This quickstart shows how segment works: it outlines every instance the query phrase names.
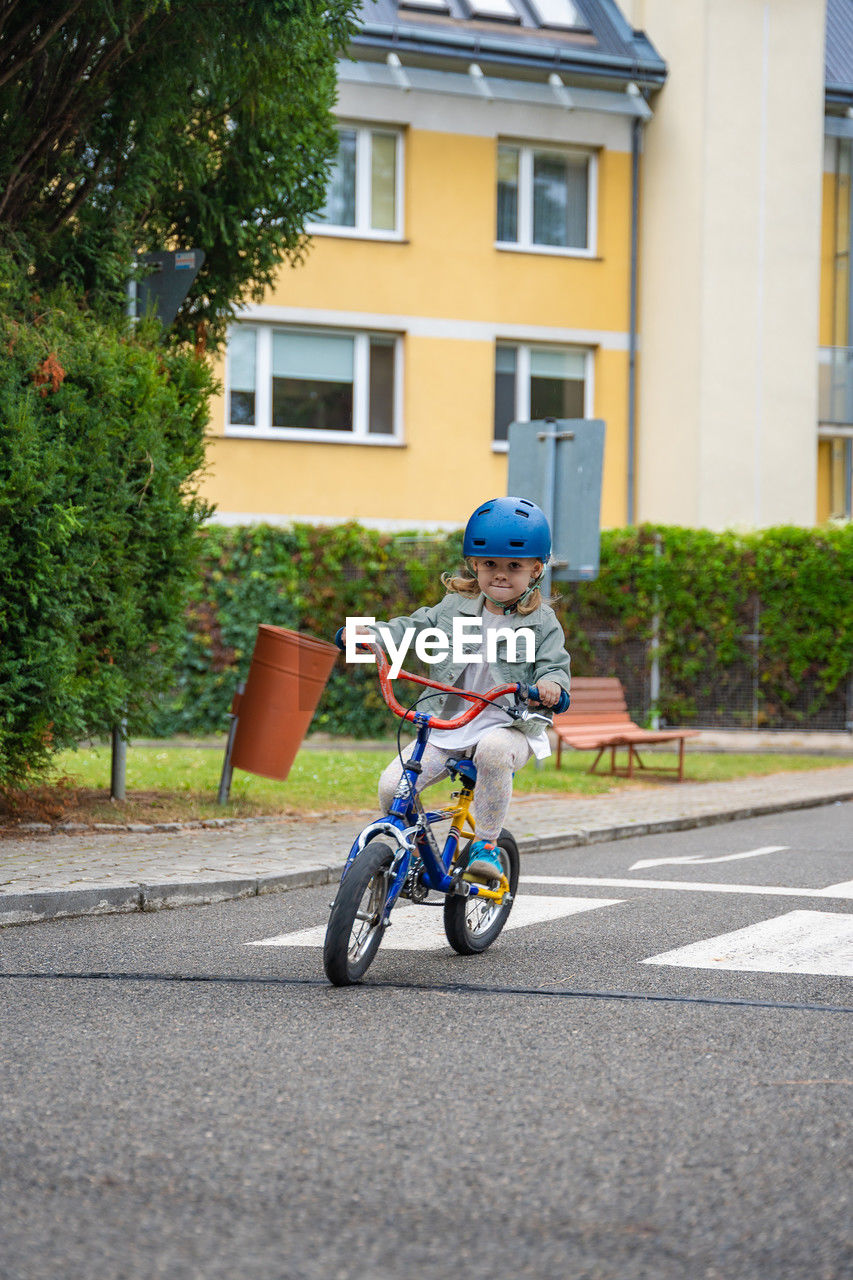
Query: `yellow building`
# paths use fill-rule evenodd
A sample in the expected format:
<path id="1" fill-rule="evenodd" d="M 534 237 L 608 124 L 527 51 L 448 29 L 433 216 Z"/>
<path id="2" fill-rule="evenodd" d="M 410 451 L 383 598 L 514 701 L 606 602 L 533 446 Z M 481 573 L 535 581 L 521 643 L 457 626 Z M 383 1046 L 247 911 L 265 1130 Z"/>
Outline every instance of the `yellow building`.
<path id="1" fill-rule="evenodd" d="M 220 521 L 357 519 L 391 528 L 457 526 L 483 498 L 506 490 L 506 427 L 513 418 L 598 416 L 607 420 L 603 521 L 614 526 L 627 520 L 631 284 L 633 123 L 651 114 L 643 96 L 661 83 L 666 69 L 646 40 L 632 32 L 614 5 L 599 1 L 423 0 L 409 4 L 367 3 L 351 61 L 339 65 L 340 151 L 322 222 L 311 228 L 313 240 L 305 265 L 285 270 L 261 304 L 245 308 L 231 332 L 222 399 L 215 408 L 207 493 L 217 504 Z"/>
<path id="2" fill-rule="evenodd" d="M 848 328 L 838 329 L 839 235 L 849 237 L 833 167 L 825 179 L 823 246 L 820 239 L 825 0 L 622 0 L 496 0 L 367 0 L 349 60 L 339 67 L 339 158 L 305 264 L 284 270 L 262 303 L 242 309 L 232 329 L 211 431 L 207 488 L 221 522 L 358 520 L 390 529 L 457 527 L 483 497 L 506 492 L 506 427 L 514 419 L 588 416 L 607 422 L 601 522 L 610 527 L 647 519 L 710 527 L 806 524 L 849 510 L 849 446 L 838 423 L 820 422 L 837 434 L 818 449 L 818 309 L 821 304 L 821 371 L 838 368 L 827 348 L 848 348 Z M 849 191 L 849 142 L 825 147 L 834 166 L 842 148 Z M 825 109 L 847 127 L 844 95 Z"/>

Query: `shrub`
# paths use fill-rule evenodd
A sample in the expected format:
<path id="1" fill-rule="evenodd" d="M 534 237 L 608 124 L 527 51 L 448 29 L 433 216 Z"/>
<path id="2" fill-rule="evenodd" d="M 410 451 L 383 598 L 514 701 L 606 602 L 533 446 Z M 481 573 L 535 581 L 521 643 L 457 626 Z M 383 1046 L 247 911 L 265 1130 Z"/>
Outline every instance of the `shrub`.
<path id="1" fill-rule="evenodd" d="M 209 511 L 198 496 L 194 479 L 203 461 L 203 437 L 212 382 L 208 368 L 192 355 L 159 348 L 152 332 L 130 334 L 91 315 L 82 301 L 63 290 L 43 299 L 31 295 L 25 281 L 6 259 L 0 260 L 0 629 L 0 784 L 7 786 L 40 769 L 54 750 L 107 730 L 124 716 L 132 733 L 150 728 L 159 693 L 174 682 L 173 661 L 185 629 L 185 587 L 197 577 L 198 527 Z"/>
<path id="2" fill-rule="evenodd" d="M 831 709 L 842 722 L 853 649 L 853 526 L 811 530 L 779 528 L 745 535 L 653 526 L 603 532 L 600 577 L 591 583 L 557 584 L 557 607 L 577 674 L 619 675 L 626 683 L 635 714 L 644 714 L 649 648 L 656 612 L 660 620 L 662 691 L 658 710 L 669 722 L 712 722 L 717 709 L 727 706 L 729 724 L 758 710 L 759 723 L 794 726 Z M 427 538 L 384 535 L 353 524 L 328 528 L 204 528 L 201 574 L 194 586 L 178 686 L 165 704 L 157 727 L 160 733 L 222 731 L 236 682 L 246 676 L 258 623 L 275 623 L 330 639 L 347 615 L 393 616 L 441 598 L 440 573 L 461 563 L 461 535 Z M 398 723 L 384 707 L 372 668 L 337 665 L 312 722 L 314 729 L 363 737 L 385 734 Z"/>

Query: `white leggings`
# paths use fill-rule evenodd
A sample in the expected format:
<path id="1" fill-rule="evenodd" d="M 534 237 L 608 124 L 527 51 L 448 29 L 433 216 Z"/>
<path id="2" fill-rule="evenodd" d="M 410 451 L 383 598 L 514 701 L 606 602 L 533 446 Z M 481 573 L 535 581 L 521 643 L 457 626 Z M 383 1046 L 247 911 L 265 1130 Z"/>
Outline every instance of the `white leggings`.
<path id="1" fill-rule="evenodd" d="M 527 738 L 516 729 L 495 727 L 486 731 L 473 748 L 473 760 L 477 767 L 477 780 L 475 796 L 477 837 L 492 842 L 496 840 L 502 827 L 511 799 L 513 774 L 530 760 L 531 750 Z M 451 757 L 471 754 L 471 747 L 456 750 L 440 748 L 428 742 L 422 760 L 422 771 L 416 782 L 417 793 L 447 775 L 446 762 Z M 387 811 L 403 773 L 399 755 L 386 766 L 379 780 L 379 801 L 383 813 Z M 414 742 L 403 752 L 407 760 L 415 746 Z"/>

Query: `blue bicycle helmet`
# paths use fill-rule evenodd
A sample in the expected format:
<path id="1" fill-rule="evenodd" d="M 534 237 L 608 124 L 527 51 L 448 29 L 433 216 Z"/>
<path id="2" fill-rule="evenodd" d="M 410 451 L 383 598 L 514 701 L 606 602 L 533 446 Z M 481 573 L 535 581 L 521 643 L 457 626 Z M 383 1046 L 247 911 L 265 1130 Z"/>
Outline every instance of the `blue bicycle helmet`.
<path id="1" fill-rule="evenodd" d="M 477 508 L 466 525 L 463 543 L 464 557 L 535 558 L 547 562 L 551 552 L 551 533 L 545 513 L 532 501 L 522 498 L 509 496 L 489 500 Z"/>

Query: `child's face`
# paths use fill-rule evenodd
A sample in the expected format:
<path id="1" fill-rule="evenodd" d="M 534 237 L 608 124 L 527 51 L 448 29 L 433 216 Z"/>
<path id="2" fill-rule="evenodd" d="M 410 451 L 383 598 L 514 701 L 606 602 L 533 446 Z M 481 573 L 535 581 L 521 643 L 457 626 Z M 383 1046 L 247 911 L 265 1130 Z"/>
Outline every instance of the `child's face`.
<path id="1" fill-rule="evenodd" d="M 532 580 L 540 575 L 543 567 L 542 561 L 532 558 L 511 559 L 505 558 L 474 558 L 472 562 L 480 590 L 501 605 L 507 605 L 518 599 L 531 584 Z M 487 599 L 486 608 L 491 603 Z"/>

